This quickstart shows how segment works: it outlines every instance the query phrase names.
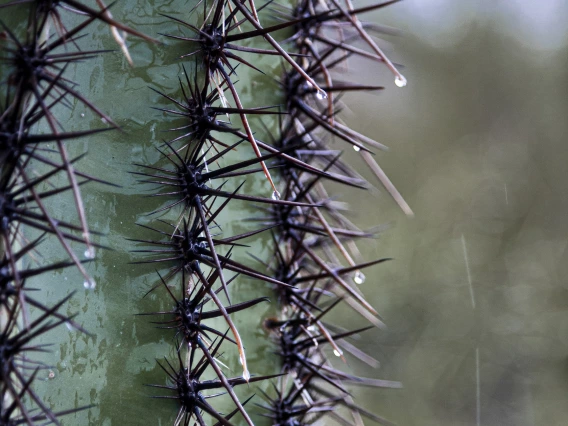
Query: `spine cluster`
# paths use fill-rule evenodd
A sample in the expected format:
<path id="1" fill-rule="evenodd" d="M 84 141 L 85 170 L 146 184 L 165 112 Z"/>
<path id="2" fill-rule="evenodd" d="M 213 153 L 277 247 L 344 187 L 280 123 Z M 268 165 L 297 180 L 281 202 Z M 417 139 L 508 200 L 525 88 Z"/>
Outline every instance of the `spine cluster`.
<path id="1" fill-rule="evenodd" d="M 282 122 L 277 147 L 295 159 L 309 165 L 311 170 L 299 167 L 294 163 L 279 158 L 283 184 L 282 199 L 313 204 L 307 207 L 275 205 L 261 221 L 274 227 L 274 260 L 265 264 L 275 278 L 289 285 L 278 287 L 281 317 L 266 319 L 266 327 L 271 330 L 279 349 L 284 376 L 279 379 L 275 396 L 266 396 L 266 407 L 274 425 L 306 425 L 321 421 L 325 424 L 333 420 L 341 424 L 362 424 L 362 416 L 386 425 L 391 423 L 360 407 L 353 400 L 347 386 L 352 385 L 386 388 L 399 388 L 401 383 L 354 376 L 334 367 L 329 357 L 330 353 L 345 361 L 344 352 L 375 366 L 376 361 L 349 342 L 349 338 L 376 326 L 383 326 L 378 314 L 366 300 L 358 287 L 365 281 L 364 269 L 390 259 L 356 263 L 361 257 L 355 243 L 358 239 L 372 237 L 373 233 L 360 230 L 342 213 L 342 207 L 326 189 L 326 181 L 366 190 L 369 185 L 342 157 L 342 152 L 330 147 L 329 140 L 336 140 L 355 150 L 404 211 L 412 215 L 410 209 L 374 160 L 372 149 L 384 149 L 383 145 L 346 126 L 338 115 L 342 108 L 341 93 L 379 90 L 383 87 L 370 84 L 356 84 L 344 80 L 347 59 L 354 55 L 385 64 L 394 72 L 397 85 L 405 85 L 405 80 L 364 29 L 373 27 L 359 20 L 359 14 L 387 6 L 390 2 L 354 9 L 349 0 L 344 6 L 333 0 L 322 2 L 301 0 L 293 9 L 279 9 L 282 15 L 294 22 L 293 34 L 288 40 L 294 44 L 302 58 L 299 62 L 311 81 L 293 69 L 285 72 L 281 84 L 285 97 L 286 115 Z M 345 330 L 334 314 L 344 304 L 368 321 L 370 326 L 355 330 Z M 361 41 L 368 46 L 367 50 L 360 49 Z"/>
<path id="2" fill-rule="evenodd" d="M 41 336 L 65 325 L 87 333 L 71 316 L 59 312 L 73 294 L 48 307 L 33 291 L 41 288 L 44 274 L 74 266 L 84 275 L 84 288 L 94 288 L 95 284 L 85 268 L 85 263 L 93 260 L 95 247 L 101 247 L 91 240 L 80 189 L 86 183 L 103 181 L 79 171 L 76 166 L 81 158 L 70 158 L 65 145 L 115 126 L 112 120 L 81 94 L 75 83 L 68 79 L 65 72 L 72 64 L 87 60 L 102 52 L 81 50 L 78 45 L 85 29 L 95 21 L 103 22 L 116 29 L 136 35 L 141 35 L 113 19 L 104 5 L 96 10 L 74 0 L 13 2 L 0 5 L 0 294 L 0 425 L 59 424 L 59 417 L 88 408 L 76 406 L 61 412 L 53 412 L 34 390 L 34 379 L 49 377 L 49 366 L 37 358 L 50 348 L 36 342 Z M 74 105 L 79 103 L 111 126 L 66 133 L 54 111 Z M 55 214 L 57 201 L 68 194 L 73 197 L 76 210 L 76 222 L 70 222 Z M 61 248 L 60 260 L 50 260 L 55 256 L 45 249 L 47 239 L 57 240 Z M 77 16 L 79 23 L 71 26 L 67 22 L 69 13 Z M 25 16 L 24 25 L 18 26 L 14 16 Z M 33 280 L 34 289 L 28 284 Z"/>
<path id="3" fill-rule="evenodd" d="M 206 424 L 200 414 L 205 411 L 221 424 L 228 424 L 229 417 L 222 417 L 208 401 L 200 376 L 207 364 L 217 373 L 210 388 L 225 388 L 249 426 L 253 423 L 231 388 L 236 385 L 272 377 L 250 377 L 243 342 L 229 315 L 262 302 L 263 298 L 232 304 L 227 287 L 239 273 L 275 285 L 281 312 L 278 318 L 267 319 L 265 323 L 274 339 L 282 367 L 273 395 L 264 394 L 266 415 L 278 426 L 313 424 L 325 416 L 344 424 L 359 424 L 362 416 L 383 423 L 389 422 L 359 407 L 351 398 L 347 385 L 399 388 L 399 383 L 353 376 L 333 367 L 324 349 L 328 345 L 344 362 L 343 350 L 371 363 L 375 362 L 350 343 L 347 338 L 383 323 L 354 283 L 363 284 L 363 269 L 388 259 L 358 263 L 352 258 L 360 256 L 355 245 L 356 239 L 372 237 L 372 232 L 361 231 L 346 218 L 324 187 L 327 180 L 363 190 L 370 185 L 341 158 L 341 152 L 328 146 L 330 139 L 337 139 L 356 150 L 405 211 L 411 212 L 372 157 L 371 149 L 384 146 L 344 125 L 338 115 L 341 108 L 340 95 L 345 92 L 379 90 L 381 86 L 346 83 L 334 77 L 350 56 L 357 55 L 387 64 L 394 72 L 399 86 L 404 79 L 367 33 L 357 15 L 389 5 L 385 3 L 354 10 L 350 3 L 302 1 L 293 8 L 273 6 L 271 11 L 279 16 L 281 23 L 263 27 L 254 3 L 219 0 L 203 4 L 203 13 L 196 23 L 169 17 L 179 24 L 180 33 L 165 35 L 187 50 L 183 55 L 185 80 L 180 81 L 182 99 L 160 93 L 171 104 L 160 111 L 186 119 L 185 124 L 173 130 L 180 134 L 160 147 L 165 166 L 144 166 L 143 179 L 160 187 L 156 195 L 173 197 L 171 202 L 153 213 L 183 206 L 177 223 L 164 223 L 151 230 L 162 238 L 139 241 L 154 247 L 142 251 L 151 257 L 141 262 L 165 262 L 171 267 L 161 280 L 175 307 L 162 324 L 178 330 L 178 362 L 162 366 L 170 380 L 166 388 L 182 403 L 175 424 Z M 280 84 L 285 100 L 284 108 L 244 107 L 235 86 L 239 65 L 261 72 L 242 52 L 281 57 L 285 70 Z M 258 204 L 265 215 L 254 219 L 261 224 L 257 231 L 221 238 L 212 236 L 218 227 L 215 219 L 233 198 Z M 256 269 L 230 259 L 240 240 L 264 231 L 271 232 L 274 252 L 271 261 Z M 232 193 L 222 190 L 227 181 L 251 174 L 264 174 L 273 189 L 271 198 L 241 193 L 242 183 Z M 242 379 L 226 379 L 214 356 L 224 339 L 238 347 L 243 373 Z M 330 321 L 339 304 L 346 304 L 369 321 L 371 326 L 349 332 Z M 256 114 L 279 114 L 279 134 L 272 135 L 270 144 L 258 139 L 247 117 Z M 241 149 L 249 144 L 257 157 L 222 167 L 217 162 L 237 147 Z M 206 319 L 223 316 L 231 332 L 207 327 Z M 271 35 L 280 29 L 293 34 L 283 45 L 294 49 L 288 53 Z M 264 38 L 267 48 L 250 48 L 245 41 Z M 203 305 L 212 300 L 214 310 L 203 312 Z M 187 77 L 187 69 L 195 68 L 193 82 Z M 370 52 L 359 47 L 361 39 L 370 46 Z M 277 186 L 269 169 L 278 171 Z M 194 365 L 198 350 L 202 359 Z M 170 287 L 180 289 L 177 297 Z M 228 115 L 233 122 L 221 121 Z M 196 63 L 188 66 L 188 57 Z"/>

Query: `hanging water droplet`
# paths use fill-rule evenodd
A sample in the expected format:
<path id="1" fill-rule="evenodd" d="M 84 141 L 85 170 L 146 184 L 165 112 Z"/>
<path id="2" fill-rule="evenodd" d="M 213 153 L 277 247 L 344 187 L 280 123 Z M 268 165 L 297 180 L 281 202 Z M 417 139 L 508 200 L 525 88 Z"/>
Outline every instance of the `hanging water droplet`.
<path id="1" fill-rule="evenodd" d="M 358 271 L 357 271 L 354 276 L 353 280 L 356 284 L 360 285 L 364 283 L 366 278 L 364 274 L 362 272 Z"/>
<path id="2" fill-rule="evenodd" d="M 78 330 L 68 321 L 66 322 L 65 323 L 65 324 L 67 328 L 70 332 L 74 332 Z"/>
<path id="3" fill-rule="evenodd" d="M 242 376 L 245 381 L 248 382 L 249 382 L 251 376 L 248 370 L 244 371 L 243 372 L 243 376 Z"/>
<path id="4" fill-rule="evenodd" d="M 342 354 L 341 352 L 336 349 L 334 349 L 333 352 L 336 357 L 340 357 Z"/>
<path id="5" fill-rule="evenodd" d="M 273 190 L 272 197 L 270 197 L 274 200 L 280 200 L 281 196 L 279 192 L 275 190 L 274 192 Z"/>
<path id="6" fill-rule="evenodd" d="M 407 81 L 405 77 L 401 75 L 398 75 L 395 79 L 395 84 L 396 86 L 401 88 L 406 86 L 407 85 Z"/>
<path id="7" fill-rule="evenodd" d="M 94 247 L 89 247 L 86 251 L 85 249 L 84 256 L 88 259 L 94 259 L 95 257 L 95 251 Z"/>
<path id="8" fill-rule="evenodd" d="M 353 145 L 353 149 L 357 152 L 361 151 L 360 150 L 360 147 L 356 145 Z"/>
<path id="9" fill-rule="evenodd" d="M 96 287 L 96 283 L 94 279 L 91 278 L 91 279 L 84 281 L 84 285 L 85 289 L 87 289 L 91 290 L 95 288 Z"/>
<path id="10" fill-rule="evenodd" d="M 242 374 L 243 379 L 247 382 L 249 381 L 251 376 L 246 365 L 246 359 L 244 358 L 244 354 L 242 354 L 239 356 L 239 360 L 240 362 L 243 367 L 243 376 Z"/>
<path id="11" fill-rule="evenodd" d="M 320 90 L 316 93 L 316 97 L 321 100 L 329 98 L 328 97 L 326 91 Z"/>

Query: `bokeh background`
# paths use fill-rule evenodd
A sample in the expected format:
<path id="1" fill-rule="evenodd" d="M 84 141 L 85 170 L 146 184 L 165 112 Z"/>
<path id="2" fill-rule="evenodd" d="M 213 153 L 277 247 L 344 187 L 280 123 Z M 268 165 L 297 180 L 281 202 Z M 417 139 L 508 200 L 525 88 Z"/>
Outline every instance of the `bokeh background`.
<path id="1" fill-rule="evenodd" d="M 368 351 L 379 355 L 383 373 L 404 383 L 404 389 L 375 396 L 363 395 L 378 411 L 402 425 L 563 425 L 568 423 L 568 331 L 567 234 L 566 211 L 568 206 L 567 129 L 567 3 L 562 1 L 431 1 L 407 0 L 374 15 L 378 22 L 403 30 L 401 38 L 389 38 L 394 58 L 404 65 L 409 84 L 404 90 L 393 87 L 379 95 L 350 103 L 353 122 L 391 147 L 391 152 L 381 155 L 381 164 L 415 211 L 415 219 L 406 219 L 384 195 L 379 203 L 365 203 L 359 217 L 370 226 L 377 217 L 394 226 L 369 248 L 369 253 L 394 256 L 395 262 L 375 268 L 370 296 L 390 327 L 374 342 L 368 342 Z M 363 118 L 369 110 L 377 111 L 372 119 Z M 377 75 L 367 66 L 369 79 Z"/>
<path id="2" fill-rule="evenodd" d="M 381 362 L 375 371 L 351 358 L 349 368 L 365 376 L 403 381 L 403 389 L 353 392 L 366 407 L 402 426 L 458 425 L 551 426 L 568 424 L 568 299 L 567 267 L 568 155 L 566 147 L 568 107 L 567 3 L 560 0 L 457 1 L 445 0 L 407 0 L 366 16 L 372 21 L 398 29 L 401 34 L 385 36 L 381 44 L 394 61 L 401 64 L 409 85 L 402 89 L 395 86 L 393 76 L 381 67 L 364 60 L 352 62 L 352 77 L 387 86 L 380 94 L 345 97 L 347 124 L 389 146 L 391 151 L 378 154 L 379 162 L 416 213 L 414 218 L 407 218 L 378 184 L 372 195 L 339 189 L 335 195 L 352 204 L 353 220 L 364 228 L 383 224 L 378 240 L 361 242 L 364 259 L 393 256 L 394 260 L 371 269 L 361 289 L 389 325 L 387 330 L 374 330 L 362 336 L 357 345 Z M 154 391 L 141 385 L 165 380 L 153 358 L 171 355 L 171 339 L 132 314 L 165 308 L 169 302 L 162 294 L 141 298 L 156 281 L 153 268 L 130 265 L 136 245 L 124 239 L 149 237 L 133 224 L 147 221 L 148 199 L 143 198 L 151 189 L 136 185 L 133 162 L 152 163 L 159 159 L 153 146 L 164 137 L 159 131 L 172 123 L 148 107 L 160 105 L 160 98 L 148 86 L 172 93 L 177 89 L 170 65 L 180 51 L 149 46 L 133 40 L 130 48 L 138 68 L 130 69 L 118 52 L 75 68 L 73 78 L 88 90 L 88 97 L 116 120 L 126 131 L 82 142 L 72 149 L 76 154 L 88 149 L 93 161 L 83 162 L 82 170 L 122 184 L 122 189 L 91 186 L 84 191 L 92 226 L 108 235 L 101 240 L 115 250 L 97 253 L 99 260 L 88 267 L 99 283 L 94 291 L 83 291 L 81 278 L 71 270 L 44 278 L 46 300 L 55 301 L 74 289 L 79 290 L 68 308 L 96 337 L 87 337 L 74 332 L 49 336 L 54 345 L 55 379 L 40 382 L 41 393 L 57 409 L 94 403 L 96 408 L 63 421 L 65 425 L 108 425 L 171 424 L 173 406 L 147 399 Z M 275 312 L 271 306 L 257 306 L 255 313 L 237 318 L 254 372 L 267 374 L 278 369 L 261 326 L 262 318 Z M 157 12 L 183 9 L 194 2 L 125 1 L 116 4 L 114 16 L 152 35 L 159 29 L 176 32 Z M 263 60 L 262 68 L 272 70 L 266 78 L 244 72 L 240 89 L 245 105 L 271 104 L 279 65 Z M 78 108 L 65 115 L 64 123 L 68 131 L 101 125 L 88 111 Z M 242 220 L 256 213 L 253 207 L 241 205 L 225 218 L 227 235 L 249 229 Z M 87 42 L 92 48 L 116 48 L 102 25 Z M 240 301 L 258 295 L 258 284 L 244 280 L 234 287 Z M 251 250 L 270 256 L 266 241 L 258 240 Z M 246 190 L 269 192 L 266 186 L 250 183 Z M 356 319 L 345 315 L 343 326 L 360 326 Z M 60 212 L 73 211 L 69 201 L 59 201 Z M 356 153 L 349 149 L 346 155 L 357 165 Z M 239 375 L 237 360 L 227 365 Z"/>

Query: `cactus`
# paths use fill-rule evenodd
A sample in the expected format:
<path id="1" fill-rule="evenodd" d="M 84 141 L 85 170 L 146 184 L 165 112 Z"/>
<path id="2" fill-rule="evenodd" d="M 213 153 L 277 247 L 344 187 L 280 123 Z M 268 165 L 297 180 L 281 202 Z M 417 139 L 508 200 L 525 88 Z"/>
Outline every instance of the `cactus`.
<path id="1" fill-rule="evenodd" d="M 350 55 L 367 57 L 390 68 L 399 87 L 407 82 L 367 32 L 358 15 L 390 5 L 393 1 L 355 9 L 352 4 L 300 2 L 294 6 L 220 0 L 192 5 L 141 3 L 133 10 L 109 8 L 100 0 L 93 7 L 76 0 L 53 1 L 8 2 L 2 5 L 2 36 L 1 171 L 2 257 L 0 354 L 3 358 L 1 424 L 89 424 L 163 422 L 175 424 L 250 424 L 266 417 L 274 425 L 306 425 L 320 422 L 361 423 L 361 416 L 380 423 L 391 423 L 357 405 L 347 390 L 348 384 L 392 388 L 400 383 L 355 376 L 331 365 L 325 345 L 344 361 L 343 351 L 368 360 L 348 339 L 383 323 L 355 285 L 364 282 L 363 269 L 389 259 L 360 262 L 355 240 L 374 236 L 350 223 L 326 188 L 325 181 L 363 190 L 371 186 L 328 144 L 331 137 L 355 150 L 406 213 L 412 212 L 371 155 L 383 145 L 343 124 L 340 116 L 342 92 L 383 89 L 375 84 L 353 84 L 336 77 Z M 348 331 L 330 317 L 345 305 L 368 320 L 372 326 Z M 83 282 L 86 292 L 77 292 L 72 282 Z M 271 67 L 277 81 L 261 73 Z M 54 341 L 54 352 L 45 352 L 46 343 Z M 147 396 L 172 402 L 144 401 Z M 40 298 L 27 290 L 38 286 Z M 262 408 L 250 412 L 253 401 Z M 366 51 L 354 42 L 367 43 Z"/>

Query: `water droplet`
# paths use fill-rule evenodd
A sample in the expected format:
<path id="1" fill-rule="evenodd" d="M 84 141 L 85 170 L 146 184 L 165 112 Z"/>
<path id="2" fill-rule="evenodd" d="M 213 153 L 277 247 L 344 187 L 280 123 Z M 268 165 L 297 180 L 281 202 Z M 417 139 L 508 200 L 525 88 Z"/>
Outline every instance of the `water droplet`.
<path id="1" fill-rule="evenodd" d="M 251 376 L 248 370 L 244 371 L 243 372 L 243 376 L 242 376 L 245 381 L 249 382 L 249 381 L 251 377 Z"/>
<path id="2" fill-rule="evenodd" d="M 91 279 L 84 281 L 84 285 L 85 289 L 87 289 L 91 290 L 95 288 L 96 287 L 96 283 L 94 279 L 91 278 Z"/>
<path id="3" fill-rule="evenodd" d="M 358 271 L 357 271 L 354 276 L 353 280 L 356 284 L 360 285 L 364 283 L 366 278 L 364 274 L 362 272 Z"/>
<path id="4" fill-rule="evenodd" d="M 82 118 L 86 116 L 84 115 L 86 114 L 82 113 L 80 115 Z"/>
<path id="5" fill-rule="evenodd" d="M 67 328 L 70 332 L 74 332 L 78 330 L 71 324 L 71 323 L 67 321 L 66 323 L 65 321 L 65 324 Z"/>
<path id="6" fill-rule="evenodd" d="M 84 256 L 88 259 L 94 259 L 95 257 L 95 251 L 94 247 L 91 247 L 86 250 L 85 249 Z"/>
<path id="7" fill-rule="evenodd" d="M 407 85 L 407 81 L 405 77 L 401 75 L 398 75 L 395 79 L 395 84 L 396 86 L 401 88 L 406 86 Z"/>
<path id="8" fill-rule="evenodd" d="M 280 200 L 281 196 L 279 192 L 275 190 L 274 192 L 273 190 L 272 197 L 270 197 L 274 200 Z"/>
<path id="9" fill-rule="evenodd" d="M 244 380 L 248 382 L 249 381 L 251 376 L 246 364 L 246 359 L 244 355 L 244 353 L 242 353 L 241 355 L 240 353 L 239 360 L 240 362 L 243 367 L 243 374 L 242 376 Z"/>
<path id="10" fill-rule="evenodd" d="M 316 93 L 316 97 L 321 100 L 326 99 L 328 98 L 327 93 L 325 91 L 321 90 Z"/>
<path id="11" fill-rule="evenodd" d="M 353 145 L 353 149 L 357 152 L 361 151 L 360 150 L 360 147 L 356 145 Z"/>
<path id="12" fill-rule="evenodd" d="M 336 349 L 334 349 L 333 352 L 336 357 L 340 357 L 342 354 L 341 352 Z"/>

